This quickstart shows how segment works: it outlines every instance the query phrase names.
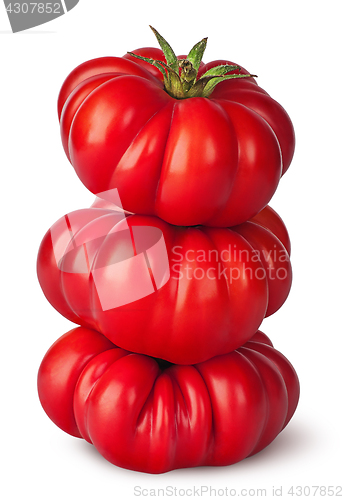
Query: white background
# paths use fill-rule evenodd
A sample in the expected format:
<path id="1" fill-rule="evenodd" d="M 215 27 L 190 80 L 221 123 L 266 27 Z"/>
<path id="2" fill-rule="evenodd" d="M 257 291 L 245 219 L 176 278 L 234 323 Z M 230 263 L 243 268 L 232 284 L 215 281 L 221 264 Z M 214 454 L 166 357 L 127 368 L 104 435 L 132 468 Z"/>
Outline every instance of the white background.
<path id="1" fill-rule="evenodd" d="M 0 89 L 1 169 L 1 292 L 2 317 L 1 340 L 1 454 L 3 458 L 1 487 L 4 499 L 134 499 L 134 485 L 146 488 L 209 486 L 216 488 L 266 488 L 271 495 L 273 487 L 283 487 L 283 498 L 289 498 L 287 491 L 291 485 L 341 485 L 343 434 L 343 218 L 344 163 L 343 158 L 343 10 L 340 1 L 292 0 L 281 2 L 265 0 L 218 3 L 175 2 L 146 1 L 80 0 L 79 4 L 65 16 L 26 32 L 12 34 L 4 7 L 0 4 L 0 43 L 1 65 Z M 50 345 L 73 325 L 57 313 L 44 298 L 37 281 L 35 268 L 37 251 L 43 235 L 53 222 L 67 212 L 91 205 L 93 197 L 80 182 L 66 158 L 61 145 L 56 108 L 57 94 L 64 79 L 75 66 L 88 59 L 108 55 L 122 56 L 127 50 L 156 44 L 148 24 L 157 28 L 173 46 L 177 53 L 185 53 L 204 36 L 210 37 L 204 61 L 222 58 L 233 60 L 259 75 L 258 83 L 285 107 L 295 126 L 297 145 L 293 162 L 271 203 L 284 219 L 291 236 L 294 279 L 291 295 L 280 311 L 263 323 L 262 329 L 295 366 L 301 382 L 301 398 L 296 414 L 284 432 L 264 452 L 230 467 L 187 469 L 156 476 L 123 470 L 106 462 L 92 446 L 61 431 L 46 416 L 39 403 L 36 388 L 36 376 L 41 359 Z"/>

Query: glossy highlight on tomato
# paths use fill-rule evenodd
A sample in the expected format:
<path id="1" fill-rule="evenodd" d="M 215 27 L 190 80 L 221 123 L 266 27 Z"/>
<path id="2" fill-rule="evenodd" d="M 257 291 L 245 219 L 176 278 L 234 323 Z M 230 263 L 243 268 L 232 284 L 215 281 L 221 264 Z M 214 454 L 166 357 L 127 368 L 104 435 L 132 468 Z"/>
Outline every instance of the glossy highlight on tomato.
<path id="1" fill-rule="evenodd" d="M 250 341 L 232 353 L 220 355 L 202 363 L 186 366 L 162 363 L 157 359 L 119 349 L 97 331 L 79 327 L 68 332 L 55 342 L 45 355 L 38 372 L 38 390 L 41 403 L 49 418 L 65 432 L 84 439 L 93 444 L 103 457 L 117 466 L 148 473 L 162 473 L 174 469 L 206 465 L 221 466 L 233 464 L 260 451 L 273 441 L 291 419 L 299 400 L 299 383 L 295 370 L 286 358 L 274 348 L 265 333 L 257 332 Z"/>
<path id="2" fill-rule="evenodd" d="M 56 222 L 44 237 L 39 250 L 37 264 L 38 279 L 46 298 L 63 315 L 75 323 L 99 331 L 121 348 L 186 365 L 200 362 L 217 355 L 232 351 L 250 339 L 266 316 L 273 314 L 286 301 L 291 285 L 290 240 L 282 220 L 270 207 L 266 207 L 256 218 L 233 228 L 181 227 L 170 225 L 158 218 L 138 215 L 128 215 L 104 208 L 91 208 L 70 213 Z"/>

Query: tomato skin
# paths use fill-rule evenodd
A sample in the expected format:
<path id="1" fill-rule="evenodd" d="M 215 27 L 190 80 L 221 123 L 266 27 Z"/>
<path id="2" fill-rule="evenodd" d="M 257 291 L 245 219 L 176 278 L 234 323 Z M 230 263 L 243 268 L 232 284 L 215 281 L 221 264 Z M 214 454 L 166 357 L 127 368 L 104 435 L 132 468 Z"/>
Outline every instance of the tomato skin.
<path id="1" fill-rule="evenodd" d="M 73 70 L 65 81 L 60 91 L 58 99 L 58 115 L 60 120 L 61 116 L 62 110 L 69 96 L 77 86 L 81 84 L 84 80 L 98 75 L 110 73 L 130 74 L 145 78 L 156 83 L 158 85 L 157 80 L 142 64 L 132 63 L 133 62 L 124 58 L 112 57 L 102 57 L 93 60 L 87 61 Z M 160 86 L 163 87 L 162 83 Z"/>
<path id="2" fill-rule="evenodd" d="M 43 360 L 38 373 L 40 400 L 46 412 L 56 425 L 66 432 L 76 437 L 81 437 L 78 427 L 75 421 L 74 414 L 72 408 L 74 393 L 74 387 L 82 370 L 93 357 L 107 349 L 112 349 L 113 345 L 107 338 L 101 335 L 95 335 L 95 331 L 80 327 L 72 330 L 58 339 L 51 347 L 46 355 L 49 359 L 48 363 Z M 79 342 L 82 342 L 82 349 Z"/>
<path id="3" fill-rule="evenodd" d="M 198 97 L 178 100 L 164 92 L 162 76 L 158 69 L 127 54 L 121 58 L 100 58 L 81 64 L 67 77 L 60 91 L 58 106 L 62 140 L 65 151 L 77 174 L 88 189 L 95 194 L 114 188 L 118 188 L 124 209 L 130 212 L 157 216 L 174 225 L 201 225 L 228 227 L 242 223 L 254 216 L 268 204 L 291 161 L 295 145 L 293 126 L 285 110 L 250 78 L 224 81 L 219 83 L 209 98 Z M 160 49 L 146 47 L 133 52 L 148 57 L 165 60 Z M 219 64 L 234 64 L 229 61 L 214 61 L 200 66 L 199 75 Z"/>
<path id="4" fill-rule="evenodd" d="M 251 221 L 269 230 L 278 238 L 285 248 L 290 257 L 291 251 L 291 244 L 288 232 L 285 225 L 279 215 L 269 206 L 264 209 L 251 219 Z"/>
<path id="5" fill-rule="evenodd" d="M 290 291 L 292 280 L 292 275 L 290 261 L 283 245 L 279 239 L 271 232 L 257 224 L 252 220 L 234 228 L 235 231 L 249 241 L 251 245 L 256 251 L 265 256 L 261 261 L 269 279 L 269 298 L 268 307 L 265 316 L 269 316 L 278 310 L 285 301 Z M 283 281 L 283 286 L 281 286 L 281 281 Z"/>
<path id="6" fill-rule="evenodd" d="M 66 432 L 85 439 L 94 445 L 105 458 L 117 466 L 148 473 L 162 473 L 173 469 L 206 465 L 215 466 L 230 465 L 256 453 L 267 446 L 288 423 L 297 406 L 299 395 L 299 383 L 295 370 L 285 357 L 272 347 L 270 340 L 260 331 L 251 340 L 234 352 L 215 357 L 197 365 L 171 365 L 163 368 L 156 359 L 126 351 L 113 345 L 100 333 L 80 327 L 65 334 L 49 349 L 41 364 L 38 375 L 38 391 L 43 408 L 51 419 Z"/>
<path id="7" fill-rule="evenodd" d="M 267 215 L 261 215 L 267 228 L 252 221 L 232 228 L 186 227 L 174 227 L 155 217 L 132 215 L 122 221 L 123 214 L 103 208 L 91 208 L 70 213 L 56 222 L 44 237 L 39 250 L 37 264 L 38 279 L 48 300 L 60 313 L 77 324 L 98 330 L 123 349 L 161 358 L 178 364 L 193 364 L 235 349 L 250 339 L 266 315 L 272 314 L 284 303 L 290 290 L 292 275 L 289 256 L 282 242 L 269 230 L 268 219 L 272 220 L 276 230 L 287 242 L 285 225 L 275 212 L 266 206 Z M 153 253 L 161 234 L 162 253 Z"/>

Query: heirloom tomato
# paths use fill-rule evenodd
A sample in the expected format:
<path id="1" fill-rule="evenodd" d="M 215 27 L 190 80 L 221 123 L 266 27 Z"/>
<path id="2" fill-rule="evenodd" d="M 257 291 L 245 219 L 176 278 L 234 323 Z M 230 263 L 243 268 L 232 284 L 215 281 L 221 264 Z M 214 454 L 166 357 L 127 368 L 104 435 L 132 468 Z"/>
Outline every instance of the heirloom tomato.
<path id="1" fill-rule="evenodd" d="M 154 30 L 162 49 L 152 48 L 139 49 L 122 57 L 104 57 L 85 62 L 72 71 L 63 84 L 58 99 L 58 110 L 64 149 L 78 176 L 88 189 L 95 194 L 117 187 L 125 210 L 146 215 L 155 215 L 172 224 L 183 225 L 233 226 L 250 219 L 267 205 L 278 185 L 280 178 L 289 166 L 294 152 L 294 133 L 291 121 L 285 110 L 257 84 L 254 78 L 246 70 L 227 60 L 218 60 L 205 64 L 201 62 L 207 39 L 195 45 L 188 55 L 177 57 L 164 39 Z"/>
<path id="2" fill-rule="evenodd" d="M 265 317 L 274 313 L 285 301 L 290 289 L 292 276 L 289 254 L 290 244 L 288 234 L 282 220 L 269 206 L 257 218 L 232 228 L 192 227 L 180 227 L 169 224 L 156 217 L 140 215 L 128 215 L 105 208 L 91 208 L 72 212 L 58 220 L 45 235 L 39 250 L 37 268 L 39 281 L 47 299 L 64 316 L 77 324 L 97 330 L 121 348 L 183 364 L 197 363 L 213 356 L 234 350 L 252 337 Z"/>
<path id="3" fill-rule="evenodd" d="M 235 351 L 194 365 L 175 365 L 140 354 L 132 353 L 117 347 L 97 331 L 79 327 L 69 332 L 56 341 L 44 357 L 38 373 L 38 390 L 41 403 L 49 418 L 65 432 L 88 441 L 111 463 L 124 468 L 151 473 L 161 473 L 174 469 L 189 467 L 230 465 L 258 452 L 267 446 L 289 422 L 297 406 L 299 395 L 299 382 L 295 371 L 287 359 L 273 347 L 269 339 L 262 332 L 257 332 L 250 341 Z"/>

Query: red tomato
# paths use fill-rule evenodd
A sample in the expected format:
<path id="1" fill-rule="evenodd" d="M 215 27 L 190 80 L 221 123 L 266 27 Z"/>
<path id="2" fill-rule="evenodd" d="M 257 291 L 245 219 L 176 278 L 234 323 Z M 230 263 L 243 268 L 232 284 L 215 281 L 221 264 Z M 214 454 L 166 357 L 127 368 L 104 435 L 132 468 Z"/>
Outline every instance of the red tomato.
<path id="1" fill-rule="evenodd" d="M 282 219 L 268 206 L 260 217 L 266 226 L 250 221 L 233 228 L 187 227 L 172 226 L 155 217 L 133 215 L 123 219 L 123 214 L 111 210 L 93 208 L 72 212 L 56 222 L 46 234 L 39 249 L 37 268 L 39 281 L 48 301 L 65 317 L 78 324 L 99 331 L 121 348 L 165 359 L 173 363 L 192 364 L 235 349 L 250 339 L 266 316 L 275 312 L 285 301 L 290 289 L 292 276 L 288 251 L 289 239 Z"/>
<path id="2" fill-rule="evenodd" d="M 109 462 L 124 468 L 151 473 L 161 473 L 174 469 L 206 465 L 217 466 L 230 465 L 258 452 L 267 446 L 288 423 L 298 405 L 299 385 L 295 370 L 285 357 L 272 347 L 270 340 L 260 331 L 242 347 L 231 353 L 222 355 L 192 366 L 175 365 L 142 355 L 128 352 L 113 345 L 98 332 L 80 327 L 68 332 L 53 344 L 42 361 L 38 375 L 38 391 L 42 406 L 52 421 L 67 433 L 88 440 Z"/>
<path id="3" fill-rule="evenodd" d="M 260 87 L 252 77 L 222 81 L 208 97 L 174 98 L 164 90 L 163 78 L 158 69 L 143 61 L 127 55 L 123 57 L 105 57 L 85 62 L 72 71 L 63 84 L 58 98 L 58 110 L 64 149 L 77 174 L 88 189 L 95 194 L 114 188 L 119 190 L 124 209 L 134 213 L 157 216 L 171 224 L 184 225 L 233 226 L 248 220 L 266 206 L 276 189 L 281 176 L 288 168 L 293 155 L 295 142 L 292 123 L 285 110 Z M 136 49 L 137 54 L 165 61 L 162 50 L 154 48 Z M 214 66 L 233 63 L 221 60 L 199 65 L 198 79 Z M 246 70 L 241 69 L 241 74 L 248 74 Z"/>

